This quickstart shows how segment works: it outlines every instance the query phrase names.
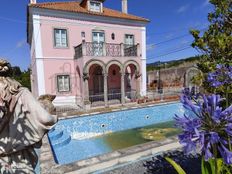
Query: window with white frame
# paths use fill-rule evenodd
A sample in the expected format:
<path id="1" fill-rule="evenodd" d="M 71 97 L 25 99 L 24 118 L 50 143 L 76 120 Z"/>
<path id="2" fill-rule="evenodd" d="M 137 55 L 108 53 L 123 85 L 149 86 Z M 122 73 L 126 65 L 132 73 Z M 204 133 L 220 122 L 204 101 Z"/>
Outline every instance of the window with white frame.
<path id="1" fill-rule="evenodd" d="M 90 1 L 90 8 L 89 6 L 90 11 L 97 12 L 101 12 L 102 11 L 101 7 L 101 3 L 100 2 Z"/>
<path id="2" fill-rule="evenodd" d="M 134 45 L 134 35 L 126 34 L 125 37 L 125 45 L 130 45 L 128 46 Z"/>
<path id="3" fill-rule="evenodd" d="M 66 29 L 54 29 L 54 46 L 57 47 L 62 47 L 60 48 L 64 47 L 68 47 L 67 31 Z"/>
<path id="4" fill-rule="evenodd" d="M 69 92 L 70 90 L 70 76 L 68 75 L 58 75 L 57 78 L 57 86 L 58 92 Z"/>

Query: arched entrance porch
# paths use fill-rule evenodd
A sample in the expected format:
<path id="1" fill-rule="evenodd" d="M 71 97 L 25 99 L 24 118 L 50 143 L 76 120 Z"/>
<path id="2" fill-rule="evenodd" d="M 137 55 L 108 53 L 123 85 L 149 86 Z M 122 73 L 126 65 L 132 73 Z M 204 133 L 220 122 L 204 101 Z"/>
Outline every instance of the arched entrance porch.
<path id="1" fill-rule="evenodd" d="M 103 104 L 105 100 L 105 98 L 104 94 L 107 89 L 105 87 L 105 65 L 102 61 L 93 59 L 86 63 L 83 70 L 83 78 L 84 100 L 84 104 L 88 103 L 90 102 L 91 104 L 95 102 L 98 102 L 100 106 L 102 102 Z"/>
<path id="2" fill-rule="evenodd" d="M 118 62 L 111 62 L 107 65 L 107 69 L 106 67 L 108 78 L 107 78 L 108 98 L 108 104 L 117 104 L 121 103 L 121 77 L 122 65 Z"/>
<path id="3" fill-rule="evenodd" d="M 84 102 L 91 102 L 91 104 L 98 102 L 96 106 L 105 104 L 106 107 L 110 104 L 115 104 L 120 103 L 124 104 L 126 101 L 130 102 L 138 96 L 140 92 L 140 69 L 139 64 L 135 61 L 132 60 L 125 62 L 123 66 L 120 61 L 114 60 L 110 61 L 105 65 L 102 61 L 96 60 L 92 60 L 87 62 L 84 68 L 83 73 L 83 79 L 84 83 L 83 88 L 85 92 L 84 95 Z"/>
<path id="4" fill-rule="evenodd" d="M 123 69 L 124 74 L 123 77 L 124 84 L 124 88 L 122 92 L 122 103 L 129 101 L 133 100 L 132 101 L 136 99 L 140 93 L 140 78 L 141 76 L 140 71 L 140 67 L 138 63 L 136 61 L 130 60 L 125 63 Z"/>

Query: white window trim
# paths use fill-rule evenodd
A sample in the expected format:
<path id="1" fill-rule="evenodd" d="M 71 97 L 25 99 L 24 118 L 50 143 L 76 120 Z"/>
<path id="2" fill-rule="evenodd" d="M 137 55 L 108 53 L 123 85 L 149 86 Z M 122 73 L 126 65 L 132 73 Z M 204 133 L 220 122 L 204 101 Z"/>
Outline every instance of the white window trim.
<path id="1" fill-rule="evenodd" d="M 135 35 L 133 34 L 125 34 L 124 39 L 124 44 L 128 45 L 130 45 L 126 43 L 126 36 L 128 35 L 129 36 L 133 36 L 133 44 L 131 45 L 135 45 Z"/>
<path id="2" fill-rule="evenodd" d="M 59 93 L 64 93 L 71 92 L 71 80 L 70 75 L 66 74 L 60 74 L 56 76 L 57 91 Z M 68 80 L 69 84 L 67 85 L 69 85 L 69 89 L 65 90 L 66 89 L 61 90 L 59 84 L 59 80 L 58 82 L 59 78 L 59 77 L 63 77 L 63 87 L 64 85 L 64 76 L 68 76 Z"/>
<path id="3" fill-rule="evenodd" d="M 88 2 L 88 11 L 99 13 L 102 13 L 103 11 L 103 3 L 98 1 L 90 0 Z M 91 2 L 100 4 L 100 11 L 91 10 Z"/>
<path id="4" fill-rule="evenodd" d="M 69 43 L 67 42 L 69 42 L 68 35 L 68 29 L 64 28 L 53 28 L 53 36 L 54 44 L 54 48 L 68 48 L 69 47 Z M 56 39 L 56 35 L 55 31 L 57 30 L 61 30 L 59 31 L 64 30 L 66 30 L 66 46 L 62 46 L 62 45 L 57 46 Z M 61 40 L 61 36 L 60 38 L 60 42 L 63 42 Z"/>

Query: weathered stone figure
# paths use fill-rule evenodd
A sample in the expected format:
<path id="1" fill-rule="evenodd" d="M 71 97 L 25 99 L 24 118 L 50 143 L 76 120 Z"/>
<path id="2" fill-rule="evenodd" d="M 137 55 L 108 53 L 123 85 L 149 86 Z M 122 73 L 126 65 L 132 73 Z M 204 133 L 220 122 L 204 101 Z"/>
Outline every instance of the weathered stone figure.
<path id="1" fill-rule="evenodd" d="M 45 95 L 41 95 L 38 99 L 38 100 L 44 109 L 50 113 L 50 114 L 54 114 L 56 110 L 56 109 L 52 102 L 56 97 L 55 95 L 51 95 L 47 94 Z"/>
<path id="2" fill-rule="evenodd" d="M 35 152 L 34 148 L 39 146 L 41 140 L 46 132 L 56 123 L 57 119 L 56 117 L 49 114 L 42 107 L 34 98 L 28 89 L 24 88 L 16 81 L 10 78 L 11 70 L 11 66 L 7 61 L 0 59 L 0 173 L 13 174 L 21 173 L 26 174 L 35 173 L 34 170 L 38 160 L 38 158 Z"/>

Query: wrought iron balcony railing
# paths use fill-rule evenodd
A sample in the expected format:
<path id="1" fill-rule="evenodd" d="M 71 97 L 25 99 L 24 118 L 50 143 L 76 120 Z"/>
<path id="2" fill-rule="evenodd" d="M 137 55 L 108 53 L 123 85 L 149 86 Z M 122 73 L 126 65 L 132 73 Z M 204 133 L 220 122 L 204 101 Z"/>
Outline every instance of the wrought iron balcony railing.
<path id="1" fill-rule="evenodd" d="M 136 57 L 140 54 L 138 54 L 139 48 L 139 44 L 135 45 L 116 44 L 110 43 L 106 43 L 88 42 L 81 42 L 83 43 L 79 45 L 75 47 L 74 46 L 75 52 L 75 57 L 76 59 L 80 58 L 84 56 L 93 56 L 104 57 L 102 56 L 111 57 Z"/>

